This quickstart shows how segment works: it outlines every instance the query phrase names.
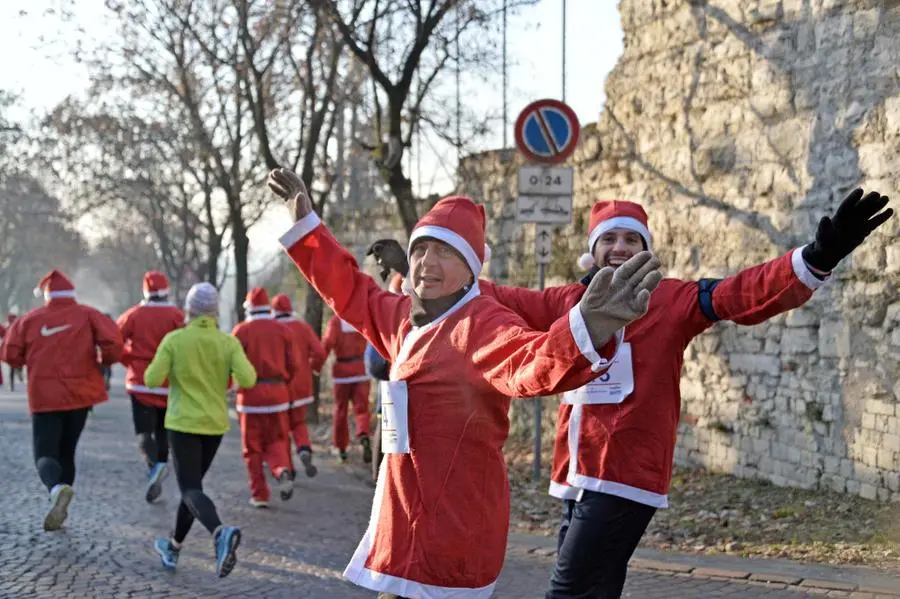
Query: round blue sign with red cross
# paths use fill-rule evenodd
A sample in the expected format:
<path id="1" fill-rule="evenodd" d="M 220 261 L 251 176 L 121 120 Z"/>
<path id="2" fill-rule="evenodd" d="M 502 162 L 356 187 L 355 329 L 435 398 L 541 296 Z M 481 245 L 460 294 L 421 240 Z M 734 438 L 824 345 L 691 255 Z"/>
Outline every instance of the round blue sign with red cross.
<path id="1" fill-rule="evenodd" d="M 563 102 L 551 99 L 541 99 L 533 102 L 524 108 L 517 118 L 514 130 L 517 147 L 529 161 L 541 163 L 562 163 L 573 154 L 578 142 L 580 133 L 580 126 L 575 112 Z"/>

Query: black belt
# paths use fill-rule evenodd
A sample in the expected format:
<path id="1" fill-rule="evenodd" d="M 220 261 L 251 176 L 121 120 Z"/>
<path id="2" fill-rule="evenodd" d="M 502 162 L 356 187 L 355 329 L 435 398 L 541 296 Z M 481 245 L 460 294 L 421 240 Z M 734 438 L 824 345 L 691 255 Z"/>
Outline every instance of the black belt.
<path id="1" fill-rule="evenodd" d="M 285 379 L 278 377 L 272 378 L 258 378 L 255 384 L 267 384 L 286 383 Z"/>
<path id="2" fill-rule="evenodd" d="M 344 358 L 339 357 L 335 360 L 338 362 L 342 362 L 343 363 L 348 362 L 352 362 L 361 361 L 364 359 L 363 356 L 356 356 L 354 357 L 342 357 Z"/>

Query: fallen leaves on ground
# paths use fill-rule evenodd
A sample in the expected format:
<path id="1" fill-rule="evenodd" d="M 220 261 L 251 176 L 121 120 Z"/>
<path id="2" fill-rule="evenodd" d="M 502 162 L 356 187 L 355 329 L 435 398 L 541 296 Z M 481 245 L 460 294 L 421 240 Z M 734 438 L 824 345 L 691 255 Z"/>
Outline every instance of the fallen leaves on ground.
<path id="1" fill-rule="evenodd" d="M 900 505 L 866 500 L 861 497 L 827 491 L 810 491 L 776 486 L 766 481 L 746 479 L 699 470 L 676 468 L 669 497 L 670 508 L 657 512 L 641 542 L 642 547 L 683 552 L 712 554 L 723 553 L 747 557 L 782 558 L 830 564 L 860 564 L 900 572 Z M 517 532 L 555 536 L 561 513 L 561 502 L 547 495 L 548 480 L 544 478 L 535 488 L 531 481 L 531 453 L 529 447 L 511 441 L 506 450 L 512 494 L 511 529 Z"/>

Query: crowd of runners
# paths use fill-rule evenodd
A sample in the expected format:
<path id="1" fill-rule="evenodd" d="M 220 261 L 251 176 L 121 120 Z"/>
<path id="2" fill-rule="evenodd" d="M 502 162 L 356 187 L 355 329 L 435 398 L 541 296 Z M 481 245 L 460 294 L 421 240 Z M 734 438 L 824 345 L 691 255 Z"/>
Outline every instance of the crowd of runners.
<path id="1" fill-rule="evenodd" d="M 485 209 L 467 196 L 442 198 L 417 223 L 406 246 L 386 238 L 368 250 L 381 269 L 382 282 L 367 276 L 315 214 L 302 181 L 290 170 L 276 169 L 269 175 L 268 188 L 287 203 L 295 221 L 280 239 L 289 257 L 334 313 L 321 338 L 296 314 L 290 297 L 254 287 L 245 297 L 246 318 L 229 333 L 220 330 L 218 289 L 206 282 L 189 289 L 183 307 L 170 302 L 167 275 L 154 271 L 143 274 L 144 300 L 115 319 L 76 300 L 76 288 L 63 272 L 52 270 L 38 284 L 45 304 L 1 326 L 0 359 L 8 364 L 10 389 L 25 370 L 36 471 L 49 496 L 43 528 L 51 532 L 63 527 L 74 494 L 76 447 L 91 409 L 108 398 L 110 366 L 124 364 L 138 448 L 146 469 L 146 486 L 137 490 L 148 503 L 158 500 L 167 476 L 173 472 L 181 497 L 170 536 L 151 541 L 163 567 L 173 570 L 194 519 L 213 536 L 217 575 L 224 578 L 235 566 L 242 532 L 237 523 L 223 523 L 202 484 L 230 425 L 228 394 L 233 389 L 252 506 L 269 507 L 272 486 L 282 502 L 293 498 L 295 477 L 317 475 L 307 421 L 314 380 L 332 353 L 333 445 L 341 460 L 348 460 L 351 408 L 356 438 L 365 463 L 372 463 L 375 486 L 370 523 L 343 573 L 347 579 L 386 598 L 490 598 L 504 561 L 509 523 L 509 489 L 502 449 L 509 430 L 510 399 L 562 395 L 549 492 L 562 501 L 557 563 L 548 578 L 547 599 L 620 597 L 630 557 L 656 511 L 667 506 L 680 404 L 679 383 L 684 351 L 692 339 L 721 319 L 752 326 L 805 303 L 847 256 L 892 215 L 884 195 L 856 190 L 822 221 L 808 244 L 722 279 L 691 281 L 662 278 L 646 211 L 631 201 L 599 201 L 591 208 L 582 280 L 540 291 L 498 285 L 480 277 L 491 252 L 485 243 Z M 370 381 L 377 381 L 377 429 L 371 434 Z"/>

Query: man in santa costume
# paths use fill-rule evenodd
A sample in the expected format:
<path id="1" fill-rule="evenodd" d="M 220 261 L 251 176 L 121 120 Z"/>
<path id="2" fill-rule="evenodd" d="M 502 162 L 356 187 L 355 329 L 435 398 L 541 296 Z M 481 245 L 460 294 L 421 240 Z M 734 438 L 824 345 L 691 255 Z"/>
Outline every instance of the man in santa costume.
<path id="1" fill-rule="evenodd" d="M 520 317 L 479 292 L 478 278 L 484 258 L 484 208 L 464 197 L 443 198 L 419 221 L 411 234 L 409 253 L 412 274 L 407 296 L 383 291 L 372 278 L 360 271 L 355 259 L 333 237 L 314 212 L 301 179 L 285 168 L 271 171 L 268 186 L 287 202 L 297 222 L 280 240 L 293 261 L 334 312 L 361 333 L 392 364 L 389 381 L 382 382 L 383 449 L 386 454 L 380 470 L 369 526 L 344 575 L 356 584 L 381 592 L 383 597 L 483 598 L 490 597 L 504 560 L 508 529 L 509 487 L 501 449 L 508 433 L 509 397 L 533 397 L 576 389 L 606 372 L 621 340 L 620 328 L 644 313 L 660 277 L 658 260 L 643 251 L 614 273 L 611 268 L 600 272 L 581 301 L 543 334 L 529 329 Z"/>
<path id="2" fill-rule="evenodd" d="M 97 362 L 97 347 L 103 364 L 112 364 L 119 360 L 123 349 L 123 342 L 114 322 L 96 309 L 76 302 L 74 285 L 63 273 L 54 269 L 41 279 L 38 288 L 44 295 L 45 305 L 29 312 L 15 322 L 9 330 L 0 349 L 0 358 L 14 368 L 28 367 L 28 403 L 32 419 L 34 458 L 39 477 L 49 492 L 50 506 L 44 520 L 44 530 L 51 531 L 61 528 L 67 516 L 67 510 L 74 492 L 76 448 L 90 407 L 108 400 L 103 378 Z"/>
<path id="3" fill-rule="evenodd" d="M 126 387 L 131 399 L 134 428 L 140 450 L 148 469 L 145 499 L 149 502 L 155 501 L 162 492 L 162 482 L 168 474 L 168 462 L 169 448 L 165 426 L 165 421 L 168 393 L 168 380 L 158 387 L 148 387 L 143 380 L 144 372 L 152 360 L 163 338 L 170 332 L 184 326 L 185 316 L 182 310 L 169 302 L 169 280 L 163 272 L 149 271 L 143 275 L 143 294 L 145 299 L 122 314 L 116 322 L 125 343 L 125 349 L 121 361 L 127 368 Z"/>
<path id="4" fill-rule="evenodd" d="M 257 375 L 255 387 L 238 389 L 236 405 L 241 431 L 243 457 L 248 471 L 251 495 L 250 504 L 260 508 L 268 507 L 270 492 L 264 472 L 264 462 L 278 482 L 280 497 L 284 502 L 292 497 L 293 489 L 293 466 L 290 453 L 290 429 L 288 415 L 292 400 L 291 393 L 294 376 L 309 375 L 298 361 L 292 334 L 283 324 L 274 320 L 267 291 L 257 286 L 248 292 L 244 305 L 247 312 L 246 320 L 235 327 L 232 333 L 240 342 Z"/>
<path id="5" fill-rule="evenodd" d="M 333 413 L 333 444 L 338 449 L 341 460 L 346 461 L 348 457 L 347 450 L 349 443 L 348 405 L 352 403 L 355 420 L 357 438 L 362 447 L 364 463 L 371 463 L 370 423 L 369 404 L 370 380 L 365 370 L 364 354 L 367 341 L 349 324 L 335 315 L 327 323 L 322 342 L 326 355 L 335 354 L 335 359 L 332 368 L 334 406 Z"/>
<path id="6" fill-rule="evenodd" d="M 579 597 L 620 597 L 629 559 L 657 509 L 667 507 L 677 427 L 681 408 L 679 383 L 684 351 L 690 341 L 721 319 L 752 326 L 805 303 L 837 265 L 893 214 L 891 209 L 881 212 L 888 200 L 874 191 L 866 196 L 858 189 L 848 196 L 833 215 L 821 218 L 814 240 L 775 259 L 723 279 L 679 280 L 665 278 L 653 295 L 647 315 L 625 328 L 625 341 L 607 375 L 578 390 L 565 394 L 560 409 L 549 493 L 566 501 L 558 539 L 558 559 L 546 597 L 552 599 Z M 578 283 L 537 291 L 497 286 L 481 281 L 482 290 L 524 317 L 535 329 L 544 330 L 580 299 L 600 266 L 617 268 L 636 253 L 653 248 L 646 213 L 640 205 L 624 201 L 600 201 L 592 207 L 587 247 L 590 253 L 581 256 L 580 265 L 593 270 Z M 395 247 L 385 254 L 397 254 Z"/>
<path id="7" fill-rule="evenodd" d="M 272 311 L 276 320 L 284 324 L 290 332 L 295 343 L 296 359 L 301 368 L 292 379 L 290 408 L 288 412 L 290 432 L 295 444 L 301 462 L 308 477 L 314 477 L 317 473 L 317 468 L 312 462 L 312 450 L 307 423 L 307 406 L 313 403 L 312 375 L 319 373 L 326 359 L 326 352 L 312 328 L 305 322 L 295 317 L 291 301 L 287 295 L 279 294 L 272 299 Z"/>

